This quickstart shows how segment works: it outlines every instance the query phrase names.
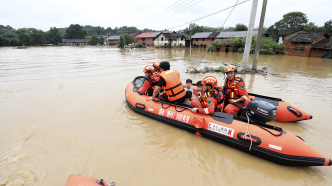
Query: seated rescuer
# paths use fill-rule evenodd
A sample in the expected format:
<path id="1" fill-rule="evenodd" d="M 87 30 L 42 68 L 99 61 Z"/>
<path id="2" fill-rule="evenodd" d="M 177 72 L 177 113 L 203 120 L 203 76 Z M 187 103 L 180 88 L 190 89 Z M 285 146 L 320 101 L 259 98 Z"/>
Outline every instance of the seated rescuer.
<path id="1" fill-rule="evenodd" d="M 180 79 L 180 74 L 178 71 L 174 70 L 170 70 L 170 63 L 165 61 L 160 63 L 160 67 L 161 73 L 159 81 L 155 89 L 154 88 L 153 96 L 148 98 L 147 98 L 146 102 L 151 100 L 156 96 L 158 92 L 161 87 L 165 87 L 164 89 L 165 93 L 162 96 L 163 100 L 167 102 L 175 102 L 182 103 L 184 102 L 186 97 L 186 93 Z"/>
<path id="2" fill-rule="evenodd" d="M 185 91 L 191 91 L 193 94 L 193 89 L 191 88 L 192 84 L 192 80 L 191 79 L 187 79 L 186 82 L 186 86 L 184 87 Z"/>
<path id="3" fill-rule="evenodd" d="M 203 85 L 201 91 L 203 96 L 202 97 L 202 101 L 200 102 L 197 100 L 192 100 L 191 105 L 196 107 L 190 110 L 195 113 L 206 114 L 212 114 L 216 111 L 217 112 L 222 112 L 223 110 L 224 100 L 223 95 L 221 91 L 217 86 L 217 79 L 212 76 L 208 76 L 203 79 L 202 84 Z"/>
<path id="4" fill-rule="evenodd" d="M 153 66 L 154 68 L 155 74 L 160 76 L 160 72 L 161 74 L 160 69 L 160 63 L 159 62 L 155 62 L 154 64 L 153 62 Z"/>
<path id="5" fill-rule="evenodd" d="M 151 96 L 155 87 L 157 84 L 159 80 L 159 75 L 154 74 L 154 68 L 150 65 L 146 65 L 148 66 L 144 67 L 143 72 L 145 73 L 145 77 L 144 86 L 141 88 L 139 90 L 141 94 L 145 94 L 146 93 Z"/>
<path id="6" fill-rule="evenodd" d="M 236 78 L 237 71 L 236 67 L 232 65 L 229 65 L 226 69 L 227 78 L 226 78 L 223 90 L 223 93 L 226 99 L 226 101 L 225 101 L 227 104 L 224 110 L 225 113 L 237 114 L 237 113 L 240 109 L 232 103 L 237 103 L 242 106 L 244 104 L 239 102 L 244 102 L 248 100 L 249 96 L 246 89 L 245 84 L 245 83 L 241 78 L 237 77 Z"/>

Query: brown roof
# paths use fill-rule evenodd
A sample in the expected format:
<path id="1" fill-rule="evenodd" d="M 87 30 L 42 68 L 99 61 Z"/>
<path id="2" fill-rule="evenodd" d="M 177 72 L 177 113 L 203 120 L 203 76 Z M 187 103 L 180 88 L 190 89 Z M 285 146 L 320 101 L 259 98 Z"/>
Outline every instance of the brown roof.
<path id="1" fill-rule="evenodd" d="M 312 48 L 320 49 L 331 50 L 332 50 L 332 39 L 324 39 L 319 42 L 313 45 Z"/>
<path id="2" fill-rule="evenodd" d="M 276 34 L 269 34 L 268 37 L 269 38 L 276 42 L 278 42 L 279 38 L 280 37 Z"/>
<path id="3" fill-rule="evenodd" d="M 294 36 L 288 40 L 291 42 L 308 42 L 310 43 L 315 41 L 320 37 L 326 34 L 322 32 L 312 32 L 308 33 L 299 33 Z"/>

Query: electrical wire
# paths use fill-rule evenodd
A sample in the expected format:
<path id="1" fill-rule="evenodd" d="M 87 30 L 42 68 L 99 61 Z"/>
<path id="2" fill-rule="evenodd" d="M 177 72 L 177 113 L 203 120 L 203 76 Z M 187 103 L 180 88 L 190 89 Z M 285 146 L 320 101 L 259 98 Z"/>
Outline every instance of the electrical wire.
<path id="1" fill-rule="evenodd" d="M 184 8 L 176 12 L 175 12 L 172 14 L 164 18 L 162 18 L 153 22 L 149 24 L 149 26 L 161 21 L 174 15 L 177 14 L 177 13 L 182 11 L 198 3 L 202 1 L 203 0 L 201 0 Z M 187 5 L 194 1 L 195 0 L 192 1 L 187 4 L 185 5 Z M 184 6 L 180 7 L 181 8 Z"/>
<path id="2" fill-rule="evenodd" d="M 235 5 L 233 8 L 224 22 L 221 28 L 225 27 L 224 26 L 224 25 L 228 19 L 235 8 Z M 238 1 L 234 4 L 236 5 L 239 1 L 240 0 L 236 0 Z"/>
<path id="3" fill-rule="evenodd" d="M 136 26 L 146 22 L 150 20 L 154 17 L 158 15 L 166 10 L 179 2 L 183 0 L 180 0 L 178 1 L 165 9 L 162 11 L 158 13 L 144 21 L 140 23 L 135 25 Z M 186 1 L 188 0 L 184 0 Z"/>
<path id="4" fill-rule="evenodd" d="M 194 20 L 187 22 L 183 24 L 179 25 L 169 28 L 167 29 L 170 30 L 174 28 L 180 27 L 181 26 L 186 25 L 193 22 L 206 18 L 219 13 L 229 9 L 231 8 L 247 2 L 251 0 L 246 0 L 244 1 L 239 3 L 224 9 L 218 11 L 208 15 L 204 16 L 200 18 L 198 18 Z"/>

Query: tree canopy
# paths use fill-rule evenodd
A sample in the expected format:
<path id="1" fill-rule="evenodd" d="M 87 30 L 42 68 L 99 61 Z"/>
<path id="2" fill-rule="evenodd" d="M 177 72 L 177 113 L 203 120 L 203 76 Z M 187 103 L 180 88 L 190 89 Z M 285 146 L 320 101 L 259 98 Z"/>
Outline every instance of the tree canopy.
<path id="1" fill-rule="evenodd" d="M 64 36 L 65 39 L 84 39 L 87 34 L 87 31 L 85 30 L 83 30 L 82 26 L 81 26 L 78 24 L 71 24 L 66 30 L 66 34 Z"/>
<path id="2" fill-rule="evenodd" d="M 127 34 L 126 35 L 125 33 L 124 38 L 123 40 L 123 35 L 121 35 L 118 44 L 117 42 L 117 47 L 120 48 L 124 48 L 124 42 L 125 42 L 125 46 L 126 45 L 134 43 L 134 39 L 130 36 Z M 125 41 L 124 40 L 125 38 Z"/>
<path id="3" fill-rule="evenodd" d="M 332 19 L 330 20 L 326 22 L 325 22 L 324 26 L 325 28 L 325 32 L 330 36 L 328 37 L 332 37 Z"/>
<path id="4" fill-rule="evenodd" d="M 291 12 L 284 15 L 283 14 L 283 18 L 275 24 L 278 30 L 279 29 L 291 29 L 295 30 L 299 29 L 303 29 L 307 26 L 308 20 L 307 16 L 305 13 L 297 11 L 293 12 Z"/>
<path id="5" fill-rule="evenodd" d="M 249 28 L 245 25 L 240 23 L 238 23 L 234 29 L 231 31 L 247 31 L 248 29 Z"/>
<path id="6" fill-rule="evenodd" d="M 200 26 L 194 23 L 191 23 L 188 28 L 186 28 L 184 29 L 184 33 L 187 34 L 193 35 L 198 32 L 204 32 L 204 27 L 202 26 Z"/>

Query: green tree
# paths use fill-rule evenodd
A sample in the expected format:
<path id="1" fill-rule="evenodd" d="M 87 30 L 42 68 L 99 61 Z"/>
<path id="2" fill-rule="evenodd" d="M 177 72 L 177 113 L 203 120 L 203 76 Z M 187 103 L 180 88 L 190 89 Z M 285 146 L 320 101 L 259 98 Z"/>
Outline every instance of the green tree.
<path id="1" fill-rule="evenodd" d="M 330 37 L 332 37 L 332 19 L 324 23 L 325 31 L 329 36 Z"/>
<path id="2" fill-rule="evenodd" d="M 100 44 L 101 46 L 104 42 L 104 38 L 101 36 L 91 36 L 91 37 L 88 42 L 89 45 L 95 45 Z"/>
<path id="3" fill-rule="evenodd" d="M 123 35 L 121 35 L 118 44 L 117 42 L 117 47 L 120 48 L 124 48 L 124 43 L 125 42 L 125 46 L 126 45 L 134 43 L 134 39 L 130 36 L 127 34 L 124 35 L 125 41 L 124 41 L 123 39 Z"/>
<path id="4" fill-rule="evenodd" d="M 188 28 L 186 28 L 184 29 L 184 33 L 187 34 L 194 35 L 196 33 L 200 32 L 204 32 L 204 27 L 202 26 L 200 26 L 194 23 L 191 23 Z"/>
<path id="5" fill-rule="evenodd" d="M 16 31 L 16 33 L 18 37 L 19 42 L 26 46 L 28 45 L 32 45 L 45 44 L 46 40 L 45 38 L 45 34 L 42 30 L 38 30 L 34 28 L 21 28 Z"/>
<path id="6" fill-rule="evenodd" d="M 249 28 L 245 25 L 240 23 L 236 25 L 236 27 L 231 31 L 247 31 L 248 29 Z"/>
<path id="7" fill-rule="evenodd" d="M 84 39 L 87 34 L 87 31 L 85 30 L 83 30 L 82 26 L 81 26 L 78 24 L 71 24 L 66 30 L 66 34 L 64 36 L 65 39 Z"/>
<path id="8" fill-rule="evenodd" d="M 291 12 L 284 15 L 283 14 L 283 19 L 282 19 L 275 24 L 276 29 L 280 30 L 285 29 L 293 29 L 291 30 L 303 29 L 307 26 L 308 20 L 308 19 L 305 13 L 301 12 Z"/>
<path id="9" fill-rule="evenodd" d="M 23 46 L 25 46 L 29 45 L 29 40 L 30 38 L 27 28 L 20 28 L 22 29 L 18 29 L 16 32 L 17 35 L 20 43 L 22 43 Z"/>
<path id="10" fill-rule="evenodd" d="M 17 31 L 15 29 L 8 25 L 6 26 L 0 25 L 0 35 L 10 32 L 10 33 L 14 33 Z"/>
<path id="11" fill-rule="evenodd" d="M 54 45 L 56 45 L 62 41 L 62 37 L 60 32 L 59 29 L 58 29 L 55 27 L 51 27 L 48 33 L 48 42 Z"/>

